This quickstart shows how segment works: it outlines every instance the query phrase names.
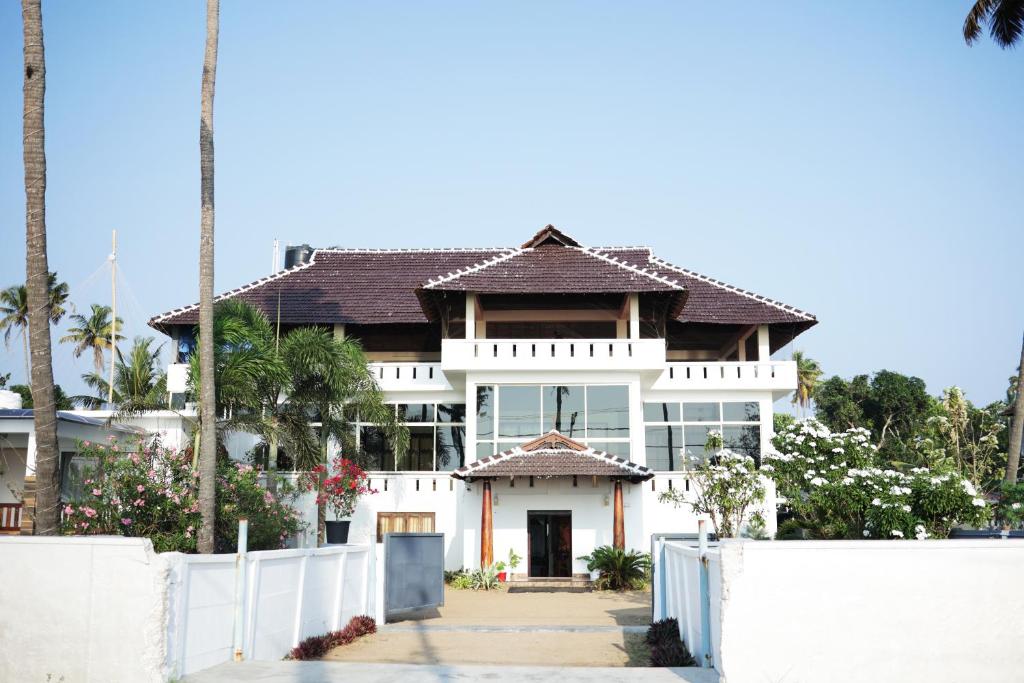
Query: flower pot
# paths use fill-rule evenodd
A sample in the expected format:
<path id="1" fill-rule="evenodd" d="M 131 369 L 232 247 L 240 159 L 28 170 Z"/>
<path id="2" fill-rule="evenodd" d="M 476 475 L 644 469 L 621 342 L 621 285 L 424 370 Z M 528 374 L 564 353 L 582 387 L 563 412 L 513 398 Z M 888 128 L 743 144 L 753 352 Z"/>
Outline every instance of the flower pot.
<path id="1" fill-rule="evenodd" d="M 344 544 L 348 542 L 349 529 L 350 525 L 350 521 L 346 520 L 344 521 L 326 521 L 326 542 L 329 544 Z"/>
<path id="2" fill-rule="evenodd" d="M 497 575 L 498 581 L 502 582 L 506 582 L 507 578 L 507 573 L 503 571 L 504 572 L 498 572 Z"/>

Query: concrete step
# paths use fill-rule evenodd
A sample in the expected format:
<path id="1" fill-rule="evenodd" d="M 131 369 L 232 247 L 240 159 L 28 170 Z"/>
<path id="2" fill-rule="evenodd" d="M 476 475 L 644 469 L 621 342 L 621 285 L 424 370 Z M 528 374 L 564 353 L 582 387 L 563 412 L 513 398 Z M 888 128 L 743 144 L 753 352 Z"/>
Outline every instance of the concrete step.
<path id="1" fill-rule="evenodd" d="M 593 590 L 593 584 L 588 578 L 576 577 L 523 577 L 510 580 L 504 585 L 509 592 L 553 592 L 557 591 L 576 592 L 585 592 Z"/>

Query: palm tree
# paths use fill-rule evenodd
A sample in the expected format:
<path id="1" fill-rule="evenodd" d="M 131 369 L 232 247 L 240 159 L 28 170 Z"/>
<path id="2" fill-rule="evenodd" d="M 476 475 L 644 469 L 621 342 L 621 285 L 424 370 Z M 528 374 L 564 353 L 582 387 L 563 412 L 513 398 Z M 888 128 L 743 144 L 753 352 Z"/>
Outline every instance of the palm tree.
<path id="1" fill-rule="evenodd" d="M 1024 341 L 1022 341 L 1021 357 L 1017 377 L 1013 414 L 1011 418 L 1007 463 L 1004 480 L 1012 484 L 1017 481 L 1020 458 L 1022 447 L 1022 437 L 1024 437 Z"/>
<path id="2" fill-rule="evenodd" d="M 96 373 L 102 373 L 104 366 L 104 351 L 111 349 L 112 324 L 111 319 L 112 307 L 96 304 L 91 304 L 91 312 L 88 316 L 80 314 L 73 314 L 70 318 L 76 325 L 68 329 L 68 334 L 60 338 L 60 343 L 75 343 L 73 353 L 76 358 L 91 349 L 93 354 L 93 360 Z M 115 333 L 119 341 L 124 338 L 120 333 L 124 322 L 118 317 L 115 324 Z"/>
<path id="3" fill-rule="evenodd" d="M 798 385 L 793 397 L 792 403 L 800 406 L 802 416 L 810 406 L 816 387 L 823 372 L 818 362 L 806 356 L 803 351 L 793 351 L 792 359 L 797 365 L 797 381 Z"/>
<path id="4" fill-rule="evenodd" d="M 23 285 L 14 285 L 0 292 L 0 329 L 4 330 L 4 344 L 9 346 L 10 335 L 17 329 L 22 338 L 26 367 L 26 382 L 30 382 L 28 326 L 28 299 L 27 288 Z M 50 321 L 56 325 L 66 313 L 64 306 L 69 295 L 69 289 L 66 283 L 58 282 L 56 273 L 50 272 L 47 279 L 50 305 Z"/>
<path id="5" fill-rule="evenodd" d="M 1019 40 L 1024 29 L 1024 0 L 977 0 L 964 21 L 963 34 L 968 45 L 972 45 L 981 35 L 983 24 L 988 24 L 990 37 L 1004 49 L 1011 47 Z"/>
<path id="6" fill-rule="evenodd" d="M 201 188 L 201 223 L 199 273 L 200 304 L 199 309 L 201 394 L 200 399 L 201 431 L 199 462 L 200 485 L 199 496 L 201 523 L 197 544 L 199 553 L 213 553 L 215 549 L 216 504 L 215 500 L 216 456 L 216 401 L 214 355 L 213 347 L 214 341 L 214 163 L 213 114 L 219 31 L 219 0 L 207 0 L 205 51 L 201 84 L 200 146 Z"/>
<path id="7" fill-rule="evenodd" d="M 118 349 L 117 359 L 115 364 L 114 401 L 118 408 L 118 413 L 128 415 L 135 414 L 148 410 L 156 410 L 166 407 L 166 374 L 160 371 L 160 353 L 163 345 L 152 348 L 154 341 L 151 337 L 136 337 L 126 359 Z M 109 395 L 109 381 L 103 376 L 101 367 L 100 371 L 84 374 L 81 379 L 96 392 L 96 396 L 76 396 L 75 400 L 87 408 L 94 409 L 102 408 Z"/>
<path id="8" fill-rule="evenodd" d="M 46 170 L 44 117 L 45 61 L 40 0 L 22 0 L 24 53 L 23 120 L 23 154 L 26 200 L 26 300 L 31 357 L 30 372 L 34 409 L 34 428 L 36 440 L 36 506 L 34 518 L 35 534 L 50 535 L 57 533 L 59 497 L 58 464 L 58 449 L 50 332 L 52 311 L 49 286 L 50 274 L 48 266 L 45 215 Z"/>

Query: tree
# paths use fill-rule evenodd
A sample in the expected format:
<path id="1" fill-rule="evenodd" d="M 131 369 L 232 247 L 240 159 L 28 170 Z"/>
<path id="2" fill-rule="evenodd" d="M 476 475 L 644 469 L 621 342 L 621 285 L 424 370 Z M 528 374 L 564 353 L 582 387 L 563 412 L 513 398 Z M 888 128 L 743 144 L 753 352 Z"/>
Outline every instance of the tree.
<path id="1" fill-rule="evenodd" d="M 215 479 L 217 475 L 216 450 L 216 397 L 213 343 L 214 313 L 214 159 L 213 114 L 219 30 L 219 0 L 207 0 L 206 13 L 206 38 L 201 87 L 200 145 L 201 195 L 200 271 L 199 340 L 201 391 L 200 401 L 201 431 L 199 462 L 200 485 L 199 500 L 202 521 L 198 538 L 198 550 L 202 553 L 213 553 L 215 549 L 216 505 Z"/>
<path id="2" fill-rule="evenodd" d="M 806 356 L 803 351 L 793 351 L 792 359 L 797 365 L 797 379 L 798 385 L 793 397 L 792 402 L 799 405 L 802 415 L 809 407 L 821 376 L 823 372 L 818 362 Z"/>
<path id="3" fill-rule="evenodd" d="M 163 345 L 153 348 L 154 339 L 147 337 L 136 337 L 126 358 L 118 349 L 117 359 L 115 363 L 114 400 L 120 414 L 135 414 L 148 410 L 156 410 L 166 407 L 166 374 L 160 371 L 160 353 Z M 78 396 L 74 398 L 86 408 L 99 409 L 106 403 L 109 395 L 109 382 L 100 371 L 84 374 L 81 379 L 96 392 L 95 396 Z"/>
<path id="4" fill-rule="evenodd" d="M 26 367 L 26 381 L 30 381 L 28 324 L 28 315 L 29 311 L 27 289 L 24 285 L 14 285 L 0 292 L 0 329 L 4 330 L 5 344 L 9 344 L 10 335 L 16 328 L 22 337 Z M 56 273 L 50 272 L 47 278 L 47 283 L 50 306 L 50 321 L 55 324 L 61 320 L 66 312 L 64 305 L 69 297 L 69 289 L 66 283 L 58 282 Z"/>
<path id="5" fill-rule="evenodd" d="M 123 321 L 119 316 L 114 323 L 115 328 L 112 332 L 111 307 L 97 304 L 91 304 L 91 313 L 87 316 L 80 314 L 73 314 L 70 318 L 76 325 L 68 329 L 68 334 L 60 338 L 60 343 L 75 343 L 73 353 L 76 358 L 91 349 L 93 354 L 94 369 L 97 374 L 102 373 L 104 366 L 104 351 L 110 350 L 112 333 L 120 340 L 124 338 L 120 333 L 123 326 Z"/>
<path id="6" fill-rule="evenodd" d="M 964 39 L 968 45 L 973 45 L 980 37 L 985 23 L 989 28 L 989 34 L 996 43 L 1004 49 L 1011 47 L 1019 40 L 1024 29 L 1024 0 L 977 0 L 966 17 L 963 28 Z"/>
<path id="7" fill-rule="evenodd" d="M 75 400 L 67 395 L 59 384 L 54 384 L 54 401 L 56 410 L 73 410 L 75 407 Z M 29 409 L 34 409 L 34 405 L 32 397 L 31 388 L 27 385 L 21 384 L 11 385 L 10 390 L 21 395 L 22 399 L 22 408 Z"/>
<path id="8" fill-rule="evenodd" d="M 45 214 L 46 169 L 44 113 L 45 85 L 45 61 L 40 0 L 22 0 L 24 50 L 23 125 L 23 155 L 26 201 L 26 278 L 28 323 L 31 357 L 30 372 L 34 410 L 34 426 L 36 441 L 36 506 L 34 518 L 35 534 L 52 535 L 58 532 L 59 511 L 58 450 L 50 332 L 51 318 L 54 314 L 50 297 L 50 273 L 48 265 Z"/>
<path id="9" fill-rule="evenodd" d="M 1024 437 L 1024 341 L 1022 341 L 1021 357 L 1017 375 L 1015 388 L 1011 387 L 1014 391 L 1013 413 L 1011 419 L 1011 426 L 1007 454 L 1007 464 L 1004 478 L 1007 483 L 1013 484 L 1017 481 L 1020 457 L 1022 448 L 1022 437 Z"/>

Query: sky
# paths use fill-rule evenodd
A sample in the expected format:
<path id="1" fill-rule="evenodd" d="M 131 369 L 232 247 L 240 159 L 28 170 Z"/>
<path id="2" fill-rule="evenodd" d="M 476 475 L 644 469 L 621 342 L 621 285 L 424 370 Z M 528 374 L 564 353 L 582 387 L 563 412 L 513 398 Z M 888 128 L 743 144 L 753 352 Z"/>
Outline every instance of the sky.
<path id="1" fill-rule="evenodd" d="M 397 247 L 518 245 L 549 222 L 588 245 L 649 245 L 663 259 L 812 312 L 821 323 L 794 342 L 831 374 L 846 376 L 889 369 L 922 377 L 933 394 L 956 383 L 979 405 L 1002 398 L 1019 358 L 1024 319 L 1024 232 L 1020 207 L 1024 174 L 1024 51 L 999 49 L 987 38 L 968 48 L 959 32 L 972 0 L 760 3 L 634 2 L 267 2 L 223 0 L 216 98 L 216 289 L 221 292 L 270 273 L 273 240 L 318 246 Z M 110 230 L 118 230 L 119 306 L 128 335 L 159 335 L 144 324 L 153 315 L 197 300 L 199 211 L 198 121 L 205 10 L 201 0 L 173 2 L 43 0 L 46 62 L 47 221 L 50 265 L 70 286 L 77 309 L 109 301 Z M 21 155 L 22 42 L 19 4 L 7 1 L 0 9 L 0 287 L 24 279 L 24 197 Z M 53 352 L 56 380 L 75 394 L 92 362 L 59 343 Z M 0 369 L 18 383 L 26 373 L 19 339 L 0 351 Z"/>

